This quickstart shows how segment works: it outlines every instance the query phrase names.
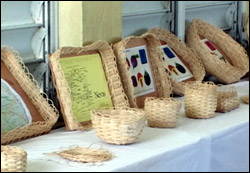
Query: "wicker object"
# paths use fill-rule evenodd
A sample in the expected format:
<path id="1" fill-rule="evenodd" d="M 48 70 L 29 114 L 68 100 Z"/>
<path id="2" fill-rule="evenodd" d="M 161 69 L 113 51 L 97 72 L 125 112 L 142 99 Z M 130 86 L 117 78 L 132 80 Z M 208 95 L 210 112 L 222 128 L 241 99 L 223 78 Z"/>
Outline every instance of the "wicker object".
<path id="1" fill-rule="evenodd" d="M 145 108 L 146 117 L 148 122 L 148 126 L 153 127 L 158 127 L 162 128 L 169 127 L 173 127 L 177 126 L 178 118 L 181 106 L 181 102 L 179 100 L 172 98 L 159 98 L 147 97 L 145 101 L 145 105 L 144 110 Z"/>
<path id="2" fill-rule="evenodd" d="M 241 96 L 241 99 L 244 103 L 249 104 L 249 95 L 243 95 L 245 96 Z"/>
<path id="3" fill-rule="evenodd" d="M 91 116 L 93 127 L 98 137 L 100 138 L 107 143 L 116 144 L 120 145 L 121 144 L 127 144 L 134 143 L 138 138 L 141 134 L 145 125 L 145 115 L 144 111 L 132 108 L 111 108 L 113 109 L 99 110 L 94 110 L 91 112 Z"/>
<path id="4" fill-rule="evenodd" d="M 238 43 L 234 40 L 222 30 L 214 26 L 199 19 L 194 19 L 190 25 L 187 30 L 187 42 L 191 48 L 193 48 L 201 59 L 207 72 L 213 75 L 222 82 L 227 83 L 232 83 L 237 81 L 246 74 L 249 70 L 249 59 L 246 50 Z M 226 63 L 210 53 L 206 46 L 200 42 L 200 36 L 204 37 L 211 41 L 218 46 L 221 51 L 225 54 L 230 63 Z"/>
<path id="5" fill-rule="evenodd" d="M 239 107 L 240 104 L 239 103 L 237 91 L 235 87 L 224 87 L 222 86 L 218 88 L 217 102 L 217 106 L 216 111 L 219 112 L 227 112 L 236 108 Z"/>
<path id="6" fill-rule="evenodd" d="M 1 59 L 7 67 L 18 83 L 24 91 L 28 96 L 33 104 L 37 109 L 44 121 L 40 121 L 32 122 L 31 124 L 17 128 L 6 133 L 1 133 L 1 144 L 6 144 L 14 142 L 43 134 L 48 133 L 56 122 L 59 116 L 58 110 L 55 107 L 51 100 L 50 101 L 45 93 L 41 93 L 40 88 L 38 84 L 34 78 L 32 74 L 30 74 L 27 68 L 24 64 L 22 60 L 19 56 L 17 52 L 10 48 L 4 47 L 1 50 Z"/>
<path id="7" fill-rule="evenodd" d="M 189 65 L 191 73 L 192 73 L 196 81 L 202 81 L 205 75 L 205 70 L 201 61 L 197 55 L 195 51 L 190 48 L 176 36 L 167 30 L 162 28 L 154 28 L 148 31 L 148 33 L 154 34 L 157 38 L 158 39 L 166 43 L 185 60 L 188 65 Z M 185 86 L 185 82 L 179 82 L 171 78 L 172 88 L 173 86 L 173 92 L 180 95 L 183 95 L 185 91 L 184 92 Z"/>
<path id="8" fill-rule="evenodd" d="M 99 41 L 91 45 L 84 47 L 75 48 L 71 47 L 64 47 L 56 51 L 50 58 L 50 65 L 52 73 L 52 78 L 56 88 L 59 102 L 60 102 L 61 110 L 68 130 L 78 130 L 89 129 L 89 126 L 84 126 L 78 122 L 73 114 L 71 97 L 70 93 L 70 89 L 66 80 L 64 76 L 63 72 L 59 63 L 59 57 L 69 54 L 80 54 L 83 52 L 93 51 L 97 51 L 101 56 L 102 61 L 105 74 L 112 102 L 114 107 L 129 107 L 128 100 L 124 92 L 122 85 L 117 68 L 116 63 L 116 59 L 112 49 L 108 43 L 104 41 Z"/>
<path id="9" fill-rule="evenodd" d="M 58 152 L 54 152 L 51 154 L 55 154 L 66 159 L 77 162 L 88 163 L 100 162 L 107 161 L 112 159 L 112 154 L 108 151 L 103 149 L 85 148 L 80 147 L 76 147 L 74 148 L 65 150 Z"/>
<path id="10" fill-rule="evenodd" d="M 1 146 L 1 172 L 24 172 L 26 171 L 27 161 L 27 152 L 20 148 L 13 146 Z"/>
<path id="11" fill-rule="evenodd" d="M 115 54 L 117 58 L 118 69 L 121 77 L 125 92 L 128 97 L 130 106 L 136 108 L 138 108 L 134 94 L 134 88 L 131 79 L 130 74 L 129 67 L 126 61 L 126 56 L 124 51 L 126 50 L 128 44 L 142 39 L 146 41 L 147 45 L 148 54 L 148 58 L 150 62 L 151 66 L 152 73 L 154 78 L 154 82 L 158 97 L 169 97 L 172 92 L 172 90 L 170 78 L 165 72 L 164 68 L 162 64 L 162 60 L 159 55 L 159 50 L 155 48 L 160 46 L 159 42 L 155 37 L 154 35 L 150 34 L 145 34 L 141 36 L 131 36 L 122 40 L 114 45 L 113 44 L 113 49 Z"/>
<path id="12" fill-rule="evenodd" d="M 217 105 L 217 86 L 211 82 L 203 82 L 205 83 L 197 82 L 189 82 L 185 87 L 185 111 L 187 116 L 191 118 L 202 118 L 200 119 L 210 118 L 214 116 Z"/>

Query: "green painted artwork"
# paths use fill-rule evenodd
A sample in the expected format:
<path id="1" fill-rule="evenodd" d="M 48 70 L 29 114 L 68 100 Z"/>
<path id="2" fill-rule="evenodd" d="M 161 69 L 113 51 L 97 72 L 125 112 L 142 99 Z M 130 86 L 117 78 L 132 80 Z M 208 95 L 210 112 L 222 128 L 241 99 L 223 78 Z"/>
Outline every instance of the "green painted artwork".
<path id="1" fill-rule="evenodd" d="M 109 91 L 105 75 L 102 64 L 100 54 L 92 54 L 90 55 L 83 55 L 71 57 L 64 58 L 60 58 L 59 62 L 61 66 L 63 72 L 70 88 L 71 92 L 71 96 L 73 113 L 79 123 L 80 122 L 88 121 L 91 119 L 90 114 L 90 110 L 98 108 L 108 108 L 112 107 L 112 102 Z"/>
<path id="2" fill-rule="evenodd" d="M 5 80 L 1 79 L 1 133 L 5 133 L 15 129 L 29 124 L 32 122 L 32 118 L 29 111 L 24 102 L 20 96 Z"/>

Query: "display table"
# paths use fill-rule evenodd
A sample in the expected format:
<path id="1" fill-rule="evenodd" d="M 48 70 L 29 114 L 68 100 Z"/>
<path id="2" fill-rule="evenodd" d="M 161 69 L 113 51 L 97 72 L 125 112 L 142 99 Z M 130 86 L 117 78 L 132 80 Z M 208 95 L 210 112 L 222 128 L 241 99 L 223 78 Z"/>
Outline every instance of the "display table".
<path id="1" fill-rule="evenodd" d="M 97 172 L 101 171 L 136 172 L 144 172 L 148 171 L 152 172 L 163 171 L 175 171 L 179 172 L 204 171 L 208 172 L 213 171 L 249 171 L 249 105 L 241 102 L 240 107 L 227 113 L 216 113 L 215 117 L 208 119 L 193 119 L 186 117 L 184 110 L 184 105 L 182 105 L 181 112 L 177 128 L 169 128 L 165 129 L 145 127 L 144 131 L 136 143 L 128 145 L 113 145 L 104 143 L 98 138 L 93 130 L 87 131 L 75 131 L 71 132 L 67 131 L 63 128 L 57 129 L 52 131 L 48 134 L 19 142 L 10 145 L 18 146 L 26 150 L 28 154 L 28 159 L 27 172 L 54 172 L 83 172 L 92 171 Z M 56 151 L 77 145 L 82 147 L 105 148 L 112 152 L 114 156 L 112 160 L 106 162 L 93 164 L 89 163 L 82 163 L 70 162 L 57 156 L 43 154 Z M 233 85 L 237 87 L 239 97 L 243 95 L 249 94 L 249 81 L 242 81 Z M 177 98 L 183 101 L 184 97 Z"/>

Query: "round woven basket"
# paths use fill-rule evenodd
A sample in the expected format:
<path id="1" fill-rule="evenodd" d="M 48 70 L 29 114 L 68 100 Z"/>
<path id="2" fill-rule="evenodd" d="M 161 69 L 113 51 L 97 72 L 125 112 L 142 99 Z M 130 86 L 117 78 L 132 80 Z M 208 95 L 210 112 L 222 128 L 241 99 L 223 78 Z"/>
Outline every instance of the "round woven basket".
<path id="1" fill-rule="evenodd" d="M 100 138 L 107 143 L 116 144 L 120 145 L 121 144 L 127 144 L 134 143 L 138 138 L 141 134 L 145 125 L 145 115 L 144 111 L 138 109 L 130 108 L 114 108 L 110 109 L 96 110 L 91 111 L 91 116 L 93 127 L 98 137 Z"/>
<path id="2" fill-rule="evenodd" d="M 161 98 L 147 97 L 145 101 L 145 107 L 144 107 L 148 124 L 148 126 L 153 127 L 165 128 L 169 127 L 173 127 L 177 126 L 179 111 L 180 113 L 181 103 L 179 100 L 172 98 Z"/>
<path id="3" fill-rule="evenodd" d="M 189 82 L 185 87 L 185 111 L 187 116 L 191 118 L 197 118 L 204 119 L 213 117 L 215 115 L 215 111 L 217 106 L 217 86 L 212 82 L 203 82 L 205 83 L 197 82 Z"/>
<path id="4" fill-rule="evenodd" d="M 1 146 L 1 172 L 25 172 L 27 164 L 27 152 L 22 149 L 18 147 L 12 146 Z"/>
<path id="5" fill-rule="evenodd" d="M 246 74 L 249 70 L 249 59 L 246 50 L 238 43 L 226 33 L 220 29 L 202 20 L 198 19 L 194 19 L 189 27 L 188 27 L 186 36 L 187 42 L 191 48 L 195 50 L 202 61 L 206 71 L 224 83 L 232 83 L 237 81 Z M 227 63 L 221 60 L 214 55 L 211 54 L 204 44 L 199 41 L 201 40 L 200 36 L 206 38 L 211 41 L 220 48 L 220 49 L 226 56 L 231 63 Z"/>
<path id="6" fill-rule="evenodd" d="M 241 96 L 241 99 L 244 103 L 249 104 L 249 94 L 247 95 Z"/>
<path id="7" fill-rule="evenodd" d="M 148 33 L 154 34 L 157 39 L 166 43 L 185 60 L 188 65 L 189 65 L 191 73 L 192 73 L 196 81 L 202 81 L 205 75 L 205 70 L 202 63 L 200 59 L 197 55 L 195 51 L 190 48 L 176 36 L 167 30 L 162 28 L 153 28 L 148 31 Z M 171 83 L 173 88 L 173 92 L 180 95 L 183 95 L 185 91 L 185 82 L 179 82 L 171 78 Z"/>
<path id="8" fill-rule="evenodd" d="M 219 112 L 227 112 L 236 108 L 239 107 L 239 103 L 237 91 L 235 87 L 219 87 L 218 90 L 217 102 L 217 106 L 216 111 Z"/>

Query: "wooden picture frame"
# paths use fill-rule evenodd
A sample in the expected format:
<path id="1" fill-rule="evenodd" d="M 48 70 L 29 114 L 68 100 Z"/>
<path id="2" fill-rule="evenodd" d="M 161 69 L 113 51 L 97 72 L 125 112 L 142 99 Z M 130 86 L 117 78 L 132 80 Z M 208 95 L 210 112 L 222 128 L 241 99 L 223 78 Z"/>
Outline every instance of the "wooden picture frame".
<path id="1" fill-rule="evenodd" d="M 83 55 L 88 55 L 96 53 L 99 53 L 102 63 L 103 68 L 107 83 L 113 106 L 114 107 L 129 107 L 128 100 L 123 89 L 120 78 L 117 68 L 116 63 L 116 58 L 109 44 L 105 41 L 98 41 L 88 46 L 82 47 L 64 47 L 58 50 L 50 56 L 49 61 L 50 59 L 50 64 L 53 82 L 54 82 L 57 93 L 57 95 L 61 109 L 61 112 L 63 116 L 67 130 L 83 130 L 91 128 L 91 121 L 87 122 L 81 123 L 77 121 L 73 113 L 72 105 L 72 101 L 69 86 L 65 77 L 63 71 L 59 62 L 60 58 L 68 57 L 74 55 L 72 56 Z"/>
<path id="2" fill-rule="evenodd" d="M 10 48 L 5 47 L 1 49 L 1 76 L 20 96 L 26 105 L 29 110 L 32 117 L 32 123 L 15 129 L 5 133 L 1 134 L 1 144 L 7 144 L 43 134 L 48 133 L 56 122 L 59 116 L 59 114 L 57 110 L 53 104 L 51 100 L 50 101 L 45 93 L 41 94 L 40 89 L 37 83 L 32 75 L 31 75 L 16 51 Z"/>

